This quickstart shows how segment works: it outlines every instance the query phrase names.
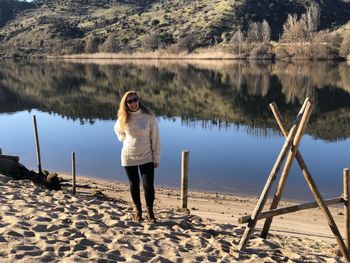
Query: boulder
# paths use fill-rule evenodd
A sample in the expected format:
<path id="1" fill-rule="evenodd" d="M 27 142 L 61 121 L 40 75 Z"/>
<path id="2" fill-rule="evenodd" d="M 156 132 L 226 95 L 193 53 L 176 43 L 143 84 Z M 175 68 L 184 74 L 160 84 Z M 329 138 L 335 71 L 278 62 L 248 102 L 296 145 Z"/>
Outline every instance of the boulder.
<path id="1" fill-rule="evenodd" d="M 14 174 L 18 174 L 19 170 L 19 164 L 18 166 L 19 157 L 15 156 L 0 155 L 0 172 Z"/>

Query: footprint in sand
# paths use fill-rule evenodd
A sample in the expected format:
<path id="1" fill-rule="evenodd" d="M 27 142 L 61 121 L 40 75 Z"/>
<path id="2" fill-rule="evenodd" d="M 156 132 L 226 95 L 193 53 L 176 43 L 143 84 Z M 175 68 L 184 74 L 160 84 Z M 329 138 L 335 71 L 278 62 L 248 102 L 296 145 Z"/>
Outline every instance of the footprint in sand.
<path id="1" fill-rule="evenodd" d="M 61 256 L 62 255 L 66 252 L 71 250 L 71 247 L 67 245 L 62 245 L 58 247 L 58 252 Z"/>
<path id="2" fill-rule="evenodd" d="M 18 237 L 23 238 L 24 237 L 21 233 L 11 230 L 8 232 L 7 231 L 7 235 L 15 237 Z"/>
<path id="3" fill-rule="evenodd" d="M 111 251 L 107 253 L 107 259 L 108 259 L 115 262 L 125 262 L 126 260 L 125 258 L 121 256 L 119 251 Z"/>
<path id="4" fill-rule="evenodd" d="M 35 237 L 35 232 L 31 231 L 24 231 L 23 234 L 25 237 Z"/>
<path id="5" fill-rule="evenodd" d="M 51 218 L 47 217 L 37 217 L 35 218 L 34 216 L 33 220 L 35 221 L 42 222 L 50 222 L 53 220 Z"/>

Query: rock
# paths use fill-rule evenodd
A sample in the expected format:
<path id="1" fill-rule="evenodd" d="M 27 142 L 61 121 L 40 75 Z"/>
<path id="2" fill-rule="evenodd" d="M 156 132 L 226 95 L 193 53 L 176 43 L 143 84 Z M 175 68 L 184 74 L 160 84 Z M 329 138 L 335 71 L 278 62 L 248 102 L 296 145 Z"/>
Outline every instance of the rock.
<path id="1" fill-rule="evenodd" d="M 46 186 L 51 190 L 60 190 L 61 188 L 61 186 L 59 178 L 57 174 L 55 173 L 49 173 L 46 179 Z"/>
<path id="2" fill-rule="evenodd" d="M 98 190 L 96 190 L 90 195 L 100 200 L 105 200 L 106 198 L 105 194 L 104 194 L 100 191 Z"/>
<path id="3" fill-rule="evenodd" d="M 7 159 L 3 158 L 3 154 L 1 157 L 0 155 L 0 172 L 14 174 L 18 174 L 19 170 L 18 163 L 19 162 L 11 159 Z"/>
<path id="4" fill-rule="evenodd" d="M 36 173 L 38 172 L 28 170 L 25 166 L 18 162 L 19 158 L 14 156 L 9 157 L 2 155 L 0 157 L 0 171 L 5 175 L 9 176 L 18 180 L 25 179 L 31 180 L 33 183 L 44 186 L 51 190 L 61 190 L 61 184 L 60 179 L 56 173 L 50 173 L 45 170 L 41 173 Z"/>

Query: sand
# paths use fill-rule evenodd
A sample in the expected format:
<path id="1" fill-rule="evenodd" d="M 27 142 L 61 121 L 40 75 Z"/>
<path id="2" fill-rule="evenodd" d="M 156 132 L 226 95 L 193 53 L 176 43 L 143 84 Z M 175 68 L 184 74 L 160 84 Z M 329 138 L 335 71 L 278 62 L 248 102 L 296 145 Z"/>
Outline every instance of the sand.
<path id="1" fill-rule="evenodd" d="M 0 175 L 0 262 L 212 262 L 344 262 L 337 252 L 338 247 L 320 210 L 314 209 L 276 217 L 273 221 L 271 235 L 265 240 L 259 237 L 260 222 L 257 230 L 253 235 L 245 252 L 239 253 L 236 249 L 245 227 L 237 222 L 238 217 L 252 212 L 258 197 L 247 197 L 200 192 L 190 192 L 189 204 L 190 214 L 185 214 L 178 211 L 180 204 L 180 195 L 179 190 L 161 187 L 156 189 L 156 199 L 155 212 L 158 219 L 156 224 L 145 222 L 137 223 L 132 221 L 132 207 L 127 185 L 122 183 L 103 181 L 98 179 L 78 177 L 78 193 L 74 197 L 68 183 L 62 191 L 51 191 L 25 180 L 19 181 Z M 343 234 L 344 232 L 342 206 L 330 208 Z M 103 192 L 104 196 L 93 194 L 96 190 Z M 294 202 L 282 202 L 282 206 L 290 205 Z"/>

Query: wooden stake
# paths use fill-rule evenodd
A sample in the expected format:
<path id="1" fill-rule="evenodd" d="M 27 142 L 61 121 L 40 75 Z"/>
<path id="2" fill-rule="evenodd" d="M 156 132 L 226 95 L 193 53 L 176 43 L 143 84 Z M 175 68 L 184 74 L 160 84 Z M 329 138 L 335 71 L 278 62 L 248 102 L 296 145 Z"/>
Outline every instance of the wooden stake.
<path id="1" fill-rule="evenodd" d="M 75 157 L 75 152 L 72 152 L 72 179 L 73 195 L 77 194 L 76 193 L 76 172 Z"/>
<path id="2" fill-rule="evenodd" d="M 304 117 L 310 114 L 307 112 L 311 110 L 311 105 L 306 108 L 303 114 L 298 114 L 295 123 L 292 127 L 286 140 L 271 171 L 264 188 L 256 206 L 252 214 L 251 219 L 247 226 L 239 244 L 238 249 L 243 250 L 246 246 L 248 242 L 249 238 L 254 230 L 259 216 L 266 202 L 270 189 L 285 158 L 296 135 L 297 130 L 301 121 L 301 117 L 306 122 L 308 120 Z M 301 136 L 301 134 L 298 135 Z"/>
<path id="3" fill-rule="evenodd" d="M 349 253 L 350 251 L 350 220 L 349 193 L 349 169 L 347 168 L 346 167 L 343 171 L 344 188 L 344 192 L 343 196 L 344 200 L 344 209 L 345 229 L 345 243 Z"/>
<path id="4" fill-rule="evenodd" d="M 299 145 L 303 134 L 305 130 L 307 122 L 301 122 L 305 125 L 300 125 L 298 129 L 297 134 L 294 139 L 292 146 L 289 152 L 284 166 L 278 186 L 270 207 L 270 210 L 276 209 L 278 206 L 280 200 L 289 174 Z M 265 222 L 261 235 L 262 238 L 266 238 L 270 228 L 273 218 L 274 217 L 268 217 Z M 309 112 L 309 116 L 305 116 L 308 120 L 311 114 L 311 109 Z M 303 108 L 305 104 L 305 102 L 308 103 L 309 99 L 307 98 L 304 103 L 302 107 Z M 307 104 L 307 106 L 311 104 Z"/>
<path id="5" fill-rule="evenodd" d="M 301 153 L 298 150 L 295 157 L 296 158 L 304 177 L 307 182 L 309 187 L 313 194 L 315 199 L 325 216 L 328 222 L 328 224 L 337 241 L 341 251 L 345 258 L 346 262 L 350 262 L 350 258 L 349 253 L 347 253 L 345 244 L 333 218 L 320 193 L 302 157 Z M 287 137 L 288 133 L 285 127 L 282 116 L 280 114 L 276 105 L 272 104 L 270 105 L 273 110 L 274 115 L 281 130 L 285 137 Z"/>
<path id="6" fill-rule="evenodd" d="M 308 202 L 310 203 L 305 203 L 297 205 L 282 208 L 271 210 L 264 212 L 263 212 L 259 215 L 258 220 L 279 215 L 295 212 L 304 210 L 318 207 L 318 203 L 316 202 Z M 328 205 L 343 203 L 344 199 L 341 197 L 336 197 L 338 198 L 334 198 L 325 200 L 325 203 Z M 241 224 L 249 222 L 251 216 L 249 215 L 245 216 L 243 216 L 239 218 L 238 217 L 238 222 Z"/>
<path id="7" fill-rule="evenodd" d="M 188 199 L 188 167 L 189 155 L 189 151 L 187 150 L 183 150 L 182 153 L 182 157 L 181 176 L 181 194 L 182 208 L 187 209 Z"/>
<path id="8" fill-rule="evenodd" d="M 33 115 L 33 123 L 35 136 L 36 150 L 38 166 L 38 170 L 41 175 L 42 173 L 41 159 L 40 148 L 39 139 L 37 126 L 36 117 L 37 116 Z"/>

